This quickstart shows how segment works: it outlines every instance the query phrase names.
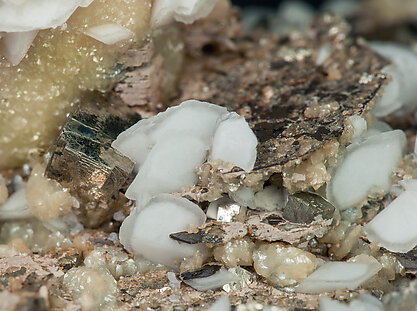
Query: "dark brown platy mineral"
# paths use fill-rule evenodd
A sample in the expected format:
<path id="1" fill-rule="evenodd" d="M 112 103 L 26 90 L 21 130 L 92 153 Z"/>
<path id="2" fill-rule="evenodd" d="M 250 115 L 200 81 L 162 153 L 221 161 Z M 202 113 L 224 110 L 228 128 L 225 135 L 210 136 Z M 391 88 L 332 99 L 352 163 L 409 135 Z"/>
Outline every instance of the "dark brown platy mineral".
<path id="1" fill-rule="evenodd" d="M 196 98 L 226 107 L 245 117 L 258 139 L 257 158 L 253 174 L 261 172 L 268 176 L 274 173 L 281 173 L 298 165 L 329 143 L 341 141 L 349 117 L 355 115 L 365 116 L 372 108 L 374 99 L 387 77 L 380 71 L 388 62 L 372 51 L 363 40 L 349 38 L 349 27 L 341 18 L 326 13 L 315 20 L 306 35 L 294 33 L 279 37 L 269 34 L 238 35 L 228 39 L 226 45 L 222 36 L 218 39 L 214 36 L 200 48 L 204 51 L 201 55 L 195 54 L 195 44 L 187 48 L 190 54 L 181 84 L 182 94 L 181 100 Z M 321 64 L 317 64 L 316 60 L 323 47 L 329 51 L 328 57 Z M 188 29 L 191 33 L 202 30 L 194 25 Z M 221 54 L 215 49 L 206 49 L 207 45 L 221 48 Z M 302 189 L 296 189 L 292 192 L 308 190 L 308 186 Z"/>
<path id="2" fill-rule="evenodd" d="M 50 150 L 51 156 L 46 171 L 47 177 L 55 179 L 65 187 L 70 189 L 71 194 L 79 201 L 80 205 L 75 211 L 80 221 L 88 227 L 97 227 L 105 221 L 110 219 L 115 211 L 123 205 L 124 197 L 118 192 L 126 182 L 134 167 L 134 163 L 130 159 L 111 147 L 111 142 L 116 138 L 118 134 L 137 122 L 141 118 L 136 114 L 131 114 L 119 107 L 115 108 L 116 104 L 110 99 L 106 101 L 98 95 L 94 94 L 85 99 L 88 104 L 83 103 L 68 120 L 64 126 L 57 140 Z"/>

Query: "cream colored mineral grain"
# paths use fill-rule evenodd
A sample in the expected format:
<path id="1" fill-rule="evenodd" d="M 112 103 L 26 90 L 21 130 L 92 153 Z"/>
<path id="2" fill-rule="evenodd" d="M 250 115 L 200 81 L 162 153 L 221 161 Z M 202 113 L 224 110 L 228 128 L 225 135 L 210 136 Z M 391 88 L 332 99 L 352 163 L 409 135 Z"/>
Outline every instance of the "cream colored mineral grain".
<path id="1" fill-rule="evenodd" d="M 255 245 L 248 236 L 241 239 L 237 239 L 230 241 L 223 245 L 216 247 L 213 251 L 215 259 L 228 267 L 247 266 L 252 265 L 253 261 L 252 256 Z"/>
<path id="2" fill-rule="evenodd" d="M 128 276 L 132 275 L 137 271 L 137 267 L 134 260 L 128 257 L 128 255 L 120 250 L 116 249 L 107 249 L 102 247 L 98 247 L 87 256 L 84 261 L 85 265 L 88 267 L 96 269 L 106 269 L 112 274 L 115 279 L 118 279 L 122 276 Z"/>
<path id="3" fill-rule="evenodd" d="M 293 286 L 302 281 L 316 269 L 317 263 L 316 257 L 310 253 L 297 248 L 278 243 L 264 244 L 259 244 L 253 254 L 254 266 L 256 272 L 267 279 L 272 285 L 279 286 Z"/>
<path id="4" fill-rule="evenodd" d="M 311 154 L 308 159 L 304 160 L 299 164 L 284 167 L 283 174 L 283 182 L 284 186 L 291 194 L 300 191 L 307 191 L 312 187 L 316 190 L 322 186 L 326 182 L 330 180 L 331 176 L 327 170 L 327 168 L 332 162 L 336 156 L 339 148 L 339 144 L 335 139 L 325 144 L 325 145 L 320 149 Z"/>
<path id="5" fill-rule="evenodd" d="M 73 268 L 66 273 L 63 279 L 63 288 L 70 294 L 75 302 L 80 305 L 83 311 L 101 310 L 107 308 L 112 310 L 116 303 L 118 290 L 116 281 L 107 269 L 96 269 L 85 267 L 80 267 L 78 268 Z"/>
<path id="6" fill-rule="evenodd" d="M 30 208 L 33 215 L 42 221 L 46 221 L 57 218 L 70 212 L 72 208 L 73 201 L 69 192 L 64 190 L 59 183 L 44 176 L 45 167 L 38 163 L 33 169 L 27 184 L 26 193 L 26 197 L 27 203 Z"/>

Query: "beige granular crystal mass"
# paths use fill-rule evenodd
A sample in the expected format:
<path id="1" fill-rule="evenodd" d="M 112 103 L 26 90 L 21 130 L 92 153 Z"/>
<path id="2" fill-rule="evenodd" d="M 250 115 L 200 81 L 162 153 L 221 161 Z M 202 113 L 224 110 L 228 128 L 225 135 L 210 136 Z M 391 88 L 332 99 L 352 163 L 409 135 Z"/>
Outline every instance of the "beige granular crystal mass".
<path id="1" fill-rule="evenodd" d="M 300 191 L 307 191 L 311 186 L 316 190 L 322 186 L 325 183 L 330 180 L 331 176 L 327 169 L 329 165 L 333 161 L 337 154 L 339 147 L 338 141 L 334 139 L 326 144 L 320 149 L 312 153 L 310 157 L 299 164 L 284 168 L 283 173 L 283 180 L 284 186 L 289 192 L 294 193 Z"/>
<path id="2" fill-rule="evenodd" d="M 107 91 L 120 70 L 117 66 L 121 55 L 132 45 L 133 39 L 110 45 L 106 45 L 82 33 L 86 28 L 109 23 L 113 23 L 131 30 L 136 34 L 139 43 L 148 30 L 152 6 L 150 0 L 95 0 L 88 8 L 78 8 L 64 26 L 40 31 L 34 41 L 26 56 L 18 66 L 13 67 L 4 57 L 0 57 L 0 169 L 20 166 L 31 158 L 46 150 L 56 137 L 67 116 L 73 109 L 74 104 L 84 91 L 89 90 Z"/>
<path id="3" fill-rule="evenodd" d="M 259 245 L 253 254 L 254 266 L 256 272 L 266 278 L 268 282 L 275 286 L 293 286 L 302 281 L 310 274 L 314 271 L 317 265 L 317 260 L 315 256 L 310 253 L 297 248 L 278 243 L 270 244 L 264 243 Z"/>
<path id="4" fill-rule="evenodd" d="M 247 237 L 240 239 L 236 239 L 228 242 L 221 246 L 216 247 L 213 252 L 216 260 L 224 264 L 228 267 L 244 266 L 248 266 L 252 265 L 253 261 L 252 256 L 255 244 Z"/>
<path id="5" fill-rule="evenodd" d="M 27 203 L 33 215 L 42 221 L 46 221 L 57 218 L 70 212 L 72 208 L 73 201 L 71 195 L 61 187 L 61 185 L 57 182 L 44 176 L 45 167 L 38 163 L 33 169 L 27 184 L 26 193 L 26 197 Z"/>
<path id="6" fill-rule="evenodd" d="M 118 292 L 117 283 L 107 269 L 96 269 L 85 267 L 80 267 L 78 268 L 73 268 L 66 273 L 63 280 L 63 288 L 73 297 L 73 301 L 80 305 L 82 310 L 103 310 L 106 308 L 113 309 L 116 303 L 116 297 Z"/>

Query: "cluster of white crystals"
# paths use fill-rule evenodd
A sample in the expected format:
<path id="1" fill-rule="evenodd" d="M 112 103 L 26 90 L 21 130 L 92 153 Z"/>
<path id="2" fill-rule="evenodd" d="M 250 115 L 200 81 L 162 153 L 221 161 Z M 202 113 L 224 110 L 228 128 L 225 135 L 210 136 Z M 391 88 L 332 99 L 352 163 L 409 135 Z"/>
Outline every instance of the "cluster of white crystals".
<path id="1" fill-rule="evenodd" d="M 121 134 L 113 143 L 113 147 L 124 153 L 136 162 L 137 175 L 125 194 L 128 198 L 136 201 L 136 208 L 123 223 L 120 230 L 120 240 L 127 250 L 133 253 L 142 255 L 146 258 L 173 268 L 177 267 L 183 258 L 191 256 L 200 246 L 184 245 L 170 239 L 169 234 L 201 225 L 205 222 L 205 215 L 197 205 L 185 199 L 176 197 L 171 193 L 177 193 L 195 185 L 197 181 L 196 168 L 206 161 L 220 161 L 230 163 L 247 171 L 252 170 L 256 159 L 257 139 L 244 118 L 219 106 L 190 99 L 178 106 L 170 108 L 154 117 L 142 120 Z"/>

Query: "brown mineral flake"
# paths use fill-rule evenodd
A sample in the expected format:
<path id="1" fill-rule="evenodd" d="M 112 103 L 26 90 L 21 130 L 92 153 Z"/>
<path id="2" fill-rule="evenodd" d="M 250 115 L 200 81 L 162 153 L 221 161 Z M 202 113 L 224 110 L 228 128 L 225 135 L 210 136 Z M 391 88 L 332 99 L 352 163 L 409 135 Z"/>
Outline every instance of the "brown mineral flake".
<path id="1" fill-rule="evenodd" d="M 321 148 L 328 142 L 341 137 L 348 117 L 355 115 L 363 115 L 372 108 L 372 103 L 386 77 L 379 71 L 386 65 L 386 61 L 369 49 L 365 42 L 348 38 L 348 25 L 342 20 L 331 15 L 325 15 L 317 18 L 309 32 L 309 36 L 293 35 L 278 37 L 270 34 L 256 35 L 236 35 L 228 39 L 229 45 L 222 44 L 223 37 L 210 36 L 210 42 L 202 42 L 201 55 L 197 54 L 195 43 L 186 45 L 190 56 L 181 83 L 182 95 L 181 100 L 197 98 L 217 104 L 239 113 L 245 117 L 258 138 L 258 153 L 254 171 L 282 172 L 283 168 L 298 165 L 315 151 Z M 331 45 L 331 53 L 321 66 L 316 64 L 315 57 L 324 43 Z M 206 48 L 207 44 L 214 46 L 222 46 L 222 53 Z M 370 78 L 366 83 L 358 83 L 365 72 Z"/>

